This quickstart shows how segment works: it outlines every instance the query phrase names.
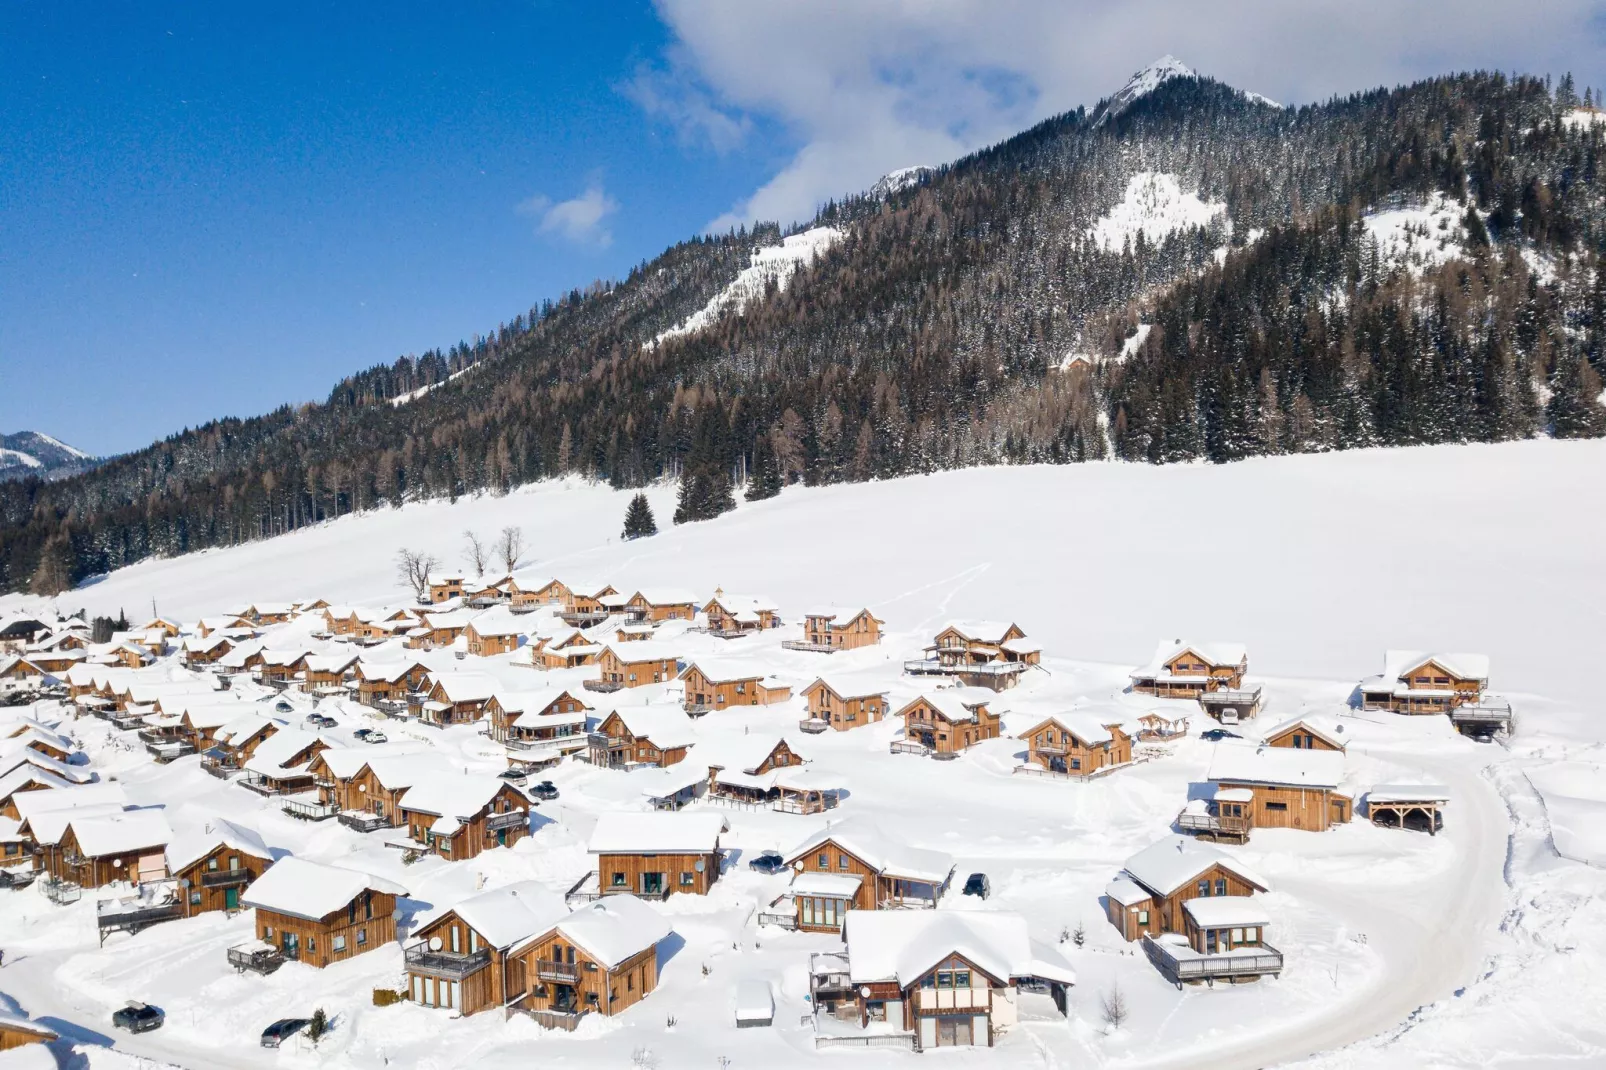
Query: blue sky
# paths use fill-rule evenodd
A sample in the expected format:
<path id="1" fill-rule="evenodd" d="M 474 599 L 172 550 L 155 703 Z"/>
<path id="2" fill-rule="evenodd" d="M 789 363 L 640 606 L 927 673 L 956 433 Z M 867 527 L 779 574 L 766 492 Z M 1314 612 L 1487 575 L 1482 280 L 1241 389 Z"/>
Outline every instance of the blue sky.
<path id="1" fill-rule="evenodd" d="M 0 4 L 0 430 L 40 429 L 93 452 L 118 452 L 219 415 L 251 415 L 281 403 L 321 399 L 344 373 L 487 331 L 544 298 L 624 271 L 690 234 L 753 219 L 805 220 L 820 199 L 866 186 L 894 167 L 938 163 L 1115 90 L 1129 73 L 1167 52 L 1220 79 L 1292 103 L 1471 66 L 1576 74 L 1581 84 L 1606 85 L 1600 0 L 1518 6 L 1499 0 L 1238 1 L 1199 6 L 1191 0 L 666 0 L 575 4 L 540 1 L 491 4 Z"/>

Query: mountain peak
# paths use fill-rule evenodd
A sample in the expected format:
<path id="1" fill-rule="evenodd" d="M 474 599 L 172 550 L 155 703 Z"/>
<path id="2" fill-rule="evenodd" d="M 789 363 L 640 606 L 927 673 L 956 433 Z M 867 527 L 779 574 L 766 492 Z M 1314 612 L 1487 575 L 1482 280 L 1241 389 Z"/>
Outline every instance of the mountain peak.
<path id="1" fill-rule="evenodd" d="M 33 431 L 22 431 L 12 434 L 0 433 L 0 480 L 15 479 L 36 476 L 46 479 L 56 479 L 86 471 L 95 466 L 96 461 L 91 456 L 44 433 Z"/>
<path id="2" fill-rule="evenodd" d="M 1134 74 L 1122 88 L 1100 110 L 1095 124 L 1100 125 L 1123 113 L 1135 102 L 1168 81 L 1181 78 L 1198 78 L 1198 73 L 1171 55 L 1167 54 Z"/>

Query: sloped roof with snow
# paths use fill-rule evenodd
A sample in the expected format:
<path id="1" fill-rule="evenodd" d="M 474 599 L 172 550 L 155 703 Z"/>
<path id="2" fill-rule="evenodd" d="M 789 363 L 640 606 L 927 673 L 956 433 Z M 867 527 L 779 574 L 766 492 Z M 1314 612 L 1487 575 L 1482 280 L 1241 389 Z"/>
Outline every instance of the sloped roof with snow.
<path id="1" fill-rule="evenodd" d="M 562 898 L 534 881 L 522 881 L 503 887 L 483 892 L 460 901 L 449 909 L 483 939 L 487 945 L 503 950 L 550 930 L 554 920 L 562 916 L 564 909 Z"/>
<path id="2" fill-rule="evenodd" d="M 652 906 L 632 894 L 609 895 L 579 908 L 553 927 L 567 939 L 583 949 L 596 961 L 608 967 L 613 967 L 654 946 L 669 936 L 673 931 L 669 921 Z"/>
<path id="3" fill-rule="evenodd" d="M 1384 676 L 1391 681 L 1401 679 L 1431 660 L 1459 678 L 1488 682 L 1490 670 L 1490 660 L 1487 655 L 1461 652 L 1435 652 L 1415 650 L 1389 650 L 1386 655 Z"/>
<path id="4" fill-rule="evenodd" d="M 315 921 L 323 918 L 345 907 L 365 891 L 406 896 L 406 890 L 400 885 L 364 872 L 328 865 L 291 856 L 279 859 L 241 895 L 241 904 Z"/>
<path id="5" fill-rule="evenodd" d="M 630 735 L 638 739 L 647 739 L 661 749 L 670 749 L 690 745 L 698 739 L 692 722 L 680 706 L 656 705 L 635 707 L 620 707 L 610 712 L 618 715 Z M 605 721 L 609 713 L 599 712 L 600 720 Z"/>
<path id="6" fill-rule="evenodd" d="M 371 754 L 366 764 L 379 784 L 390 791 L 411 787 L 422 779 L 445 774 L 451 770 L 451 764 L 434 750 L 403 753 Z"/>
<path id="7" fill-rule="evenodd" d="M 1021 739 L 1034 733 L 1046 724 L 1053 723 L 1086 744 L 1098 744 L 1112 741 L 1114 737 L 1109 726 L 1121 727 L 1123 720 L 1122 715 L 1116 711 L 1093 711 L 1071 710 L 1057 713 L 1037 722 L 1033 727 L 1020 734 Z"/>
<path id="8" fill-rule="evenodd" d="M 272 853 L 256 830 L 220 817 L 209 820 L 204 828 L 176 835 L 168 845 L 167 856 L 169 872 L 175 874 L 210 854 L 219 847 L 225 847 L 245 855 L 271 861 Z"/>
<path id="9" fill-rule="evenodd" d="M 1174 835 L 1164 837 L 1126 860 L 1122 869 L 1134 880 L 1161 897 L 1168 896 L 1214 865 L 1219 865 L 1263 890 L 1269 890 L 1270 884 L 1255 872 L 1216 848 L 1187 836 Z"/>
<path id="10" fill-rule="evenodd" d="M 483 637 L 503 637 L 524 634 L 526 626 L 519 617 L 501 606 L 482 613 L 470 620 L 468 626 L 473 628 L 476 633 Z"/>
<path id="11" fill-rule="evenodd" d="M 74 816 L 69 823 L 81 851 L 86 857 L 103 858 L 134 850 L 165 846 L 173 836 L 165 814 L 159 807 L 82 816 Z"/>
<path id="12" fill-rule="evenodd" d="M 849 977 L 854 984 L 892 981 L 907 987 L 948 956 L 957 954 L 1005 984 L 1016 978 L 1034 977 L 1074 984 L 1074 971 L 1058 952 L 1032 940 L 1024 917 L 1014 912 L 938 910 L 934 911 L 848 911 L 843 926 L 843 939 L 849 960 Z"/>
<path id="13" fill-rule="evenodd" d="M 1242 643 L 1218 641 L 1161 640 L 1157 645 L 1154 655 L 1148 663 L 1133 672 L 1132 676 L 1157 676 L 1167 672 L 1166 665 L 1180 655 L 1190 651 L 1198 656 L 1210 667 L 1236 667 L 1247 659 L 1247 647 Z"/>
<path id="14" fill-rule="evenodd" d="M 683 588 L 667 587 L 638 588 L 635 593 L 651 606 L 697 605 L 697 599 L 695 592 Z"/>
<path id="15" fill-rule="evenodd" d="M 763 664 L 755 660 L 731 657 L 701 656 L 689 662 L 681 675 L 683 679 L 695 668 L 712 684 L 732 683 L 750 680 L 763 680 L 773 676 L 772 672 Z"/>
<path id="16" fill-rule="evenodd" d="M 650 853 L 683 854 L 702 854 L 717 850 L 719 837 L 728 827 L 724 817 L 716 813 L 679 811 L 675 812 L 607 812 L 599 816 L 588 844 L 588 852 L 592 854 L 616 853 L 625 854 Z"/>
<path id="17" fill-rule="evenodd" d="M 1270 924 L 1269 914 L 1264 903 L 1253 896 L 1221 896 L 1217 897 L 1196 897 L 1183 901 L 1183 908 L 1200 928 L 1224 928 L 1266 926 Z"/>
<path id="18" fill-rule="evenodd" d="M 399 805 L 404 810 L 467 820 L 480 813 L 507 783 L 494 776 L 447 773 L 431 773 L 415 778 Z"/>
<path id="19" fill-rule="evenodd" d="M 259 745 L 244 767 L 248 771 L 270 776 L 279 776 L 287 772 L 286 763 L 295 759 L 308 748 L 319 742 L 320 737 L 313 733 L 297 728 L 287 726 L 279 730 Z"/>
<path id="20" fill-rule="evenodd" d="M 129 803 L 121 783 L 109 781 L 58 789 L 23 792 L 13 797 L 13 805 L 18 811 L 20 819 L 25 820 L 48 813 L 68 810 L 87 806 L 112 805 L 120 809 Z"/>
<path id="21" fill-rule="evenodd" d="M 433 676 L 431 691 L 436 686 L 440 686 L 448 701 L 454 703 L 477 702 L 488 701 L 496 691 L 498 686 L 493 678 L 486 674 L 470 672 L 449 672 L 440 673 Z"/>
<path id="22" fill-rule="evenodd" d="M 936 634 L 951 630 L 956 632 L 969 641 L 996 645 L 1003 642 L 1005 636 L 1014 625 L 1009 622 L 1004 622 L 985 620 L 956 619 L 948 621 Z"/>
<path id="23" fill-rule="evenodd" d="M 1344 778 L 1345 758 L 1342 752 L 1296 748 L 1269 747 L 1219 742 L 1214 748 L 1207 776 L 1208 780 L 1312 788 L 1336 789 Z"/>
<path id="24" fill-rule="evenodd" d="M 640 640 L 620 643 L 605 643 L 605 648 L 610 651 L 623 663 L 634 664 L 652 661 L 678 661 L 681 656 L 680 650 L 666 642 L 649 640 Z"/>
<path id="25" fill-rule="evenodd" d="M 828 826 L 806 839 L 786 855 L 789 864 L 814 852 L 827 841 L 834 842 L 872 868 L 884 875 L 940 885 L 950 877 L 954 868 L 954 859 L 944 852 L 911 846 L 904 839 L 890 836 L 874 821 L 865 817 L 852 817 Z"/>
<path id="26" fill-rule="evenodd" d="M 1320 715 L 1306 714 L 1286 720 L 1267 729 L 1261 736 L 1262 740 L 1269 741 L 1296 728 L 1302 728 L 1331 745 L 1343 749 L 1346 745 L 1343 725 L 1332 719 Z"/>

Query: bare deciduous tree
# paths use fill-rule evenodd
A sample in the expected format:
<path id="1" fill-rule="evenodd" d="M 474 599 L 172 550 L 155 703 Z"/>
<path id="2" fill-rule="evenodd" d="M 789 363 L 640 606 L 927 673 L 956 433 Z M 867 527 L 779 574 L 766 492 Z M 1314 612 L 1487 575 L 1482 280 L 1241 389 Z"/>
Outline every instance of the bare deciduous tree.
<path id="1" fill-rule="evenodd" d="M 402 582 L 413 589 L 418 602 L 426 602 L 432 572 L 441 565 L 434 555 L 404 547 L 399 550 L 396 559 L 397 573 Z"/>
<path id="2" fill-rule="evenodd" d="M 525 552 L 525 537 L 521 527 L 511 525 L 503 528 L 495 548 L 495 553 L 503 564 L 505 573 L 510 574 L 514 572 Z"/>
<path id="3" fill-rule="evenodd" d="M 473 531 L 465 531 L 464 535 L 469 560 L 476 573 L 476 577 L 483 577 L 490 554 L 489 549 Z"/>
<path id="4" fill-rule="evenodd" d="M 1103 1021 L 1114 1030 L 1118 1030 L 1128 1017 L 1129 1013 L 1123 994 L 1118 984 L 1112 983 L 1111 987 L 1101 994 L 1101 1010 Z"/>

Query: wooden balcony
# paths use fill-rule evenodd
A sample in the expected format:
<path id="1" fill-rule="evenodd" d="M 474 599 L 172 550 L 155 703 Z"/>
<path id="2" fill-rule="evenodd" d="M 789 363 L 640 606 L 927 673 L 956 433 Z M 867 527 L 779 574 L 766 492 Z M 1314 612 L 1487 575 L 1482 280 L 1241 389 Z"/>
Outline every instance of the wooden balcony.
<path id="1" fill-rule="evenodd" d="M 789 930 L 794 930 L 798 927 L 795 913 L 766 912 L 758 912 L 757 917 L 757 923 L 762 926 L 767 925 Z"/>
<path id="2" fill-rule="evenodd" d="M 47 877 L 40 885 L 47 899 L 54 904 L 60 906 L 69 905 L 78 901 L 82 895 L 82 887 L 75 882 Z"/>
<path id="3" fill-rule="evenodd" d="M 522 1008 L 514 1008 L 515 1011 L 528 1017 L 544 1028 L 570 1032 L 575 1032 L 584 1012 L 576 1012 Z"/>
<path id="4" fill-rule="evenodd" d="M 991 1014 L 992 990 L 988 988 L 956 988 L 950 989 L 921 987 L 914 990 L 914 1006 L 916 1013 L 924 1015 L 945 1014 L 968 1011 L 978 1014 Z"/>
<path id="5" fill-rule="evenodd" d="M 890 745 L 890 753 L 897 754 L 904 753 L 924 756 L 930 754 L 932 749 L 921 743 L 909 740 L 894 740 Z"/>
<path id="6" fill-rule="evenodd" d="M 577 984 L 583 967 L 578 964 L 561 962 L 554 960 L 536 960 L 535 965 L 536 976 L 540 980 L 568 984 Z"/>
<path id="7" fill-rule="evenodd" d="M 106 900 L 97 904 L 96 919 L 102 942 L 108 933 L 115 931 L 124 931 L 132 934 L 152 925 L 184 917 L 184 905 L 176 900 L 161 902 Z"/>
<path id="8" fill-rule="evenodd" d="M 1509 703 L 1480 703 L 1457 706 L 1451 709 L 1448 713 L 1453 724 L 1464 731 L 1471 729 L 1475 731 L 1512 731 L 1514 724 L 1514 711 Z"/>
<path id="9" fill-rule="evenodd" d="M 363 833 L 367 833 L 393 827 L 389 818 L 382 814 L 365 811 L 341 811 L 335 816 L 338 823 L 355 831 Z"/>
<path id="10" fill-rule="evenodd" d="M 336 804 L 302 800 L 286 799 L 281 802 L 281 810 L 290 817 L 302 820 L 319 821 L 335 816 L 338 811 Z"/>
<path id="11" fill-rule="evenodd" d="M 227 949 L 227 963 L 241 973 L 249 971 L 265 975 L 273 972 L 283 965 L 286 960 L 282 952 L 277 949 L 258 944 L 247 944 Z"/>
<path id="12" fill-rule="evenodd" d="M 243 869 L 222 869 L 214 871 L 203 871 L 200 878 L 200 884 L 205 887 L 228 887 L 248 884 L 253 879 L 250 871 Z"/>
<path id="13" fill-rule="evenodd" d="M 781 643 L 782 649 L 805 652 L 832 654 L 844 648 L 827 643 L 823 643 L 805 640 L 786 640 Z"/>
<path id="14" fill-rule="evenodd" d="M 529 815 L 527 811 L 521 810 L 514 810 L 504 813 L 489 815 L 486 820 L 486 830 L 493 833 L 504 829 L 526 827 L 529 821 Z"/>
<path id="15" fill-rule="evenodd" d="M 471 953 L 456 953 L 432 950 L 422 944 L 415 944 L 404 948 L 404 962 L 407 970 L 455 980 L 461 980 L 482 970 L 490 964 L 490 949 L 483 948 Z"/>
<path id="16" fill-rule="evenodd" d="M 1196 813 L 1185 810 L 1177 815 L 1176 826 L 1179 831 L 1220 839 L 1227 838 L 1241 841 L 1246 840 L 1253 828 L 1252 818 L 1245 816 L 1224 816 L 1214 813 Z"/>
<path id="17" fill-rule="evenodd" d="M 1185 983 L 1206 982 L 1212 984 L 1218 979 L 1233 982 L 1280 975 L 1283 965 L 1283 955 L 1268 943 L 1223 954 L 1200 954 L 1188 945 L 1174 945 L 1145 935 L 1143 942 L 1146 955 L 1168 980 L 1180 987 Z"/>
<path id="18" fill-rule="evenodd" d="M 829 721 L 813 717 L 800 720 L 799 727 L 801 731 L 811 734 L 819 734 L 828 731 L 831 727 Z"/>

